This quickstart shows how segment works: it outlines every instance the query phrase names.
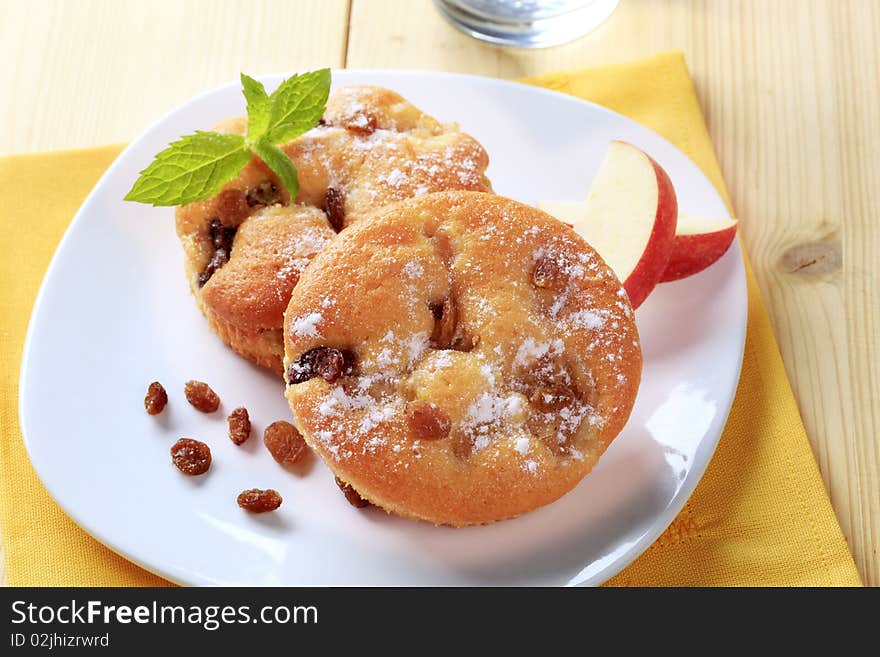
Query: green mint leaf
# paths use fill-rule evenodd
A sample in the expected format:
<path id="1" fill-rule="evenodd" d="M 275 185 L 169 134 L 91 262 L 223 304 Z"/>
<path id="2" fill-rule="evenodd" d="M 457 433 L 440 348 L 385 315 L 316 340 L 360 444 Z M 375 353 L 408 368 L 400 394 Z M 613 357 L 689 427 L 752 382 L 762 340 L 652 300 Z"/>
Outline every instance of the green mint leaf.
<path id="1" fill-rule="evenodd" d="M 147 203 L 157 206 L 182 205 L 209 198 L 217 194 L 223 185 L 237 174 L 251 158 L 251 152 L 244 138 L 238 135 L 199 131 L 172 143 L 155 157 L 154 161 L 145 169 L 126 196 L 125 200 Z"/>
<path id="2" fill-rule="evenodd" d="M 323 115 L 329 93 L 331 77 L 329 68 L 293 76 L 283 82 L 270 96 L 271 107 L 269 125 L 265 135 L 271 143 L 275 144 L 287 142 L 315 126 Z"/>
<path id="3" fill-rule="evenodd" d="M 296 168 L 287 156 L 273 144 L 285 143 L 314 127 L 323 116 L 329 94 L 331 75 L 328 68 L 288 78 L 269 96 L 260 82 L 242 73 L 240 77 L 248 113 L 247 138 L 237 135 L 198 131 L 174 142 L 156 156 L 153 162 L 145 169 L 124 199 L 159 206 L 183 205 L 209 198 L 217 194 L 225 183 L 237 175 L 255 153 L 273 170 L 294 199 L 299 189 Z"/>
<path id="4" fill-rule="evenodd" d="M 297 171 L 293 163 L 290 159 L 281 149 L 269 142 L 267 138 L 263 138 L 256 143 L 254 147 L 255 152 L 278 177 L 290 194 L 291 202 L 295 199 L 299 189 Z"/>
<path id="5" fill-rule="evenodd" d="M 240 76 L 243 94 L 247 102 L 247 113 L 248 117 L 247 132 L 247 138 L 252 143 L 256 143 L 265 132 L 269 124 L 271 104 L 267 93 L 262 83 L 241 72 Z"/>

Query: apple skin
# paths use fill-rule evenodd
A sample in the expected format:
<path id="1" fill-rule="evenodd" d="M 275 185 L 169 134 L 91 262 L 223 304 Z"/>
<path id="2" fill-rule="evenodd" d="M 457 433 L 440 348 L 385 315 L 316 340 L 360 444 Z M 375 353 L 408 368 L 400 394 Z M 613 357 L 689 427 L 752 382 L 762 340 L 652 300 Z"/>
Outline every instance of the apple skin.
<path id="1" fill-rule="evenodd" d="M 678 211 L 676 195 L 669 177 L 660 165 L 640 149 L 624 141 L 613 141 L 589 191 L 587 199 L 583 202 L 541 201 L 537 206 L 571 227 L 591 244 L 616 273 L 624 288 L 633 308 L 637 308 L 660 281 L 671 257 L 677 227 Z M 628 217 L 631 221 L 638 214 L 638 224 L 624 222 L 615 226 L 615 217 Z M 629 188 L 623 196 L 615 186 L 620 181 L 625 181 L 621 186 Z M 651 194 L 642 199 L 633 199 L 631 194 Z M 609 240 L 605 234 L 609 231 L 618 238 Z M 640 200 L 649 202 L 638 209 Z M 596 225 L 600 227 L 598 234 L 592 230 Z"/>
<path id="2" fill-rule="evenodd" d="M 659 282 L 668 282 L 678 280 L 692 275 L 704 270 L 720 258 L 727 250 L 735 237 L 738 223 L 734 222 L 729 226 L 717 231 L 693 234 L 680 234 L 675 236 L 671 256 L 665 270 Z"/>
<path id="3" fill-rule="evenodd" d="M 671 257 L 675 240 L 675 233 L 678 213 L 677 198 L 672 183 L 664 169 L 648 155 L 644 154 L 653 166 L 657 178 L 658 194 L 657 210 L 652 232 L 645 249 L 637 264 L 623 282 L 624 287 L 634 309 L 639 307 L 658 283 L 666 270 Z"/>

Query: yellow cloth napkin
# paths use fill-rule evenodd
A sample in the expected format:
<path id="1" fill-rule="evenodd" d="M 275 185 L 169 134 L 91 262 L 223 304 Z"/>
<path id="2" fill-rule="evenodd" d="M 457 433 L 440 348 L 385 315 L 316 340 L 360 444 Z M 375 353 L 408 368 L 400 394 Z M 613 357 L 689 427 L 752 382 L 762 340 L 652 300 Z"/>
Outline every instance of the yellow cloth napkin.
<path id="1" fill-rule="evenodd" d="M 662 537 L 610 583 L 617 585 L 860 585 L 858 573 L 836 520 L 809 445 L 753 275 L 748 271 L 749 308 L 748 333 L 741 379 L 731 414 L 716 454 L 690 501 Z M 14 585 L 158 585 L 166 583 L 111 552 L 77 528 L 47 495 L 30 466 L 21 439 L 17 415 L 17 379 L 26 323 L 43 273 L 62 233 L 89 190 L 121 149 L 115 146 L 79 151 L 0 158 L 0 196 L 5 202 L 0 230 L 0 279 L 3 325 L 0 335 L 0 476 L 0 515 L 9 582 Z M 658 132 L 693 159 L 727 200 L 721 176 L 682 54 L 668 53 L 628 64 L 534 78 L 529 82 L 579 96 L 618 111 Z M 76 378 L 59 364 L 61 385 Z M 758 218 L 742 217 L 744 223 Z"/>

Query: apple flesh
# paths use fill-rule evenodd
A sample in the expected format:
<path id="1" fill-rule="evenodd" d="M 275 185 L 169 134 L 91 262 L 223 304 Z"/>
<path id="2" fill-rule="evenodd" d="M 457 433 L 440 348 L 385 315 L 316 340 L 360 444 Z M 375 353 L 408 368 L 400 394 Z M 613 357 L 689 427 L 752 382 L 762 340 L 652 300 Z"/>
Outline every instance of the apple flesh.
<path id="1" fill-rule="evenodd" d="M 672 254 L 677 218 L 677 199 L 671 182 L 665 171 L 643 151 L 625 142 L 614 141 L 610 145 L 585 202 L 539 201 L 538 207 L 573 227 L 600 255 L 616 274 L 626 290 L 633 308 L 637 308 L 661 279 Z"/>
<path id="2" fill-rule="evenodd" d="M 727 251 L 735 236 L 737 228 L 737 220 L 724 217 L 711 217 L 696 215 L 688 215 L 683 213 L 679 215 L 671 257 L 661 278 L 662 283 L 681 279 L 702 271 L 717 260 Z"/>

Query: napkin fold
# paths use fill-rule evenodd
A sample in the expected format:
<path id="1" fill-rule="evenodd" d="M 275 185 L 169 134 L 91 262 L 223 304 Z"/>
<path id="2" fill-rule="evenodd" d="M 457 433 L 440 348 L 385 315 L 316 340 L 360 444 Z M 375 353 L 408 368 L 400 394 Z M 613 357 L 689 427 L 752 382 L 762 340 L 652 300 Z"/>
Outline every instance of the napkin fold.
<path id="1" fill-rule="evenodd" d="M 730 416 L 717 450 L 693 496 L 665 533 L 640 557 L 610 581 L 611 585 L 664 586 L 787 586 L 860 586 L 859 575 L 837 522 L 804 430 L 758 288 L 748 263 L 748 329 L 741 378 Z M 43 274 L 62 234 L 82 201 L 122 147 L 111 147 L 0 158 L 0 198 L 6 199 L 0 225 L 0 315 L 4 318 L 0 334 L 0 520 L 9 584 L 23 586 L 152 586 L 169 584 L 105 548 L 73 523 L 50 498 L 33 471 L 23 445 L 17 415 L 18 373 L 27 321 Z M 731 206 L 682 53 L 672 52 L 625 64 L 531 78 L 527 82 L 590 100 L 630 117 L 667 138 L 699 166 Z M 75 385 L 77 375 L 59 363 L 59 385 Z"/>

